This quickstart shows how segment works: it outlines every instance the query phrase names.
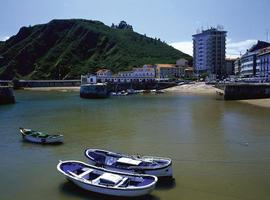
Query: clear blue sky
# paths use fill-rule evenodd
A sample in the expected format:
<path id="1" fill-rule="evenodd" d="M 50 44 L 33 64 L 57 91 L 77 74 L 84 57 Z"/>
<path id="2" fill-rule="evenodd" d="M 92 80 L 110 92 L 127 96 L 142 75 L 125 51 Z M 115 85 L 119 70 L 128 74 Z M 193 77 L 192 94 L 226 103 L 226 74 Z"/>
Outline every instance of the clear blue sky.
<path id="1" fill-rule="evenodd" d="M 230 41 L 236 42 L 259 39 L 266 40 L 266 30 L 270 28 L 270 0 L 188 0 L 184 1 L 180 0 L 41 0 L 0 0 L 0 40 L 13 35 L 17 33 L 20 27 L 42 23 L 46 23 L 53 19 L 60 19 L 78 18 L 93 19 L 101 21 L 108 25 L 124 20 L 133 26 L 135 31 L 150 36 L 160 38 L 168 43 L 188 41 L 191 41 L 191 35 L 195 33 L 197 28 L 210 26 L 223 25 L 228 32 L 228 37 Z"/>

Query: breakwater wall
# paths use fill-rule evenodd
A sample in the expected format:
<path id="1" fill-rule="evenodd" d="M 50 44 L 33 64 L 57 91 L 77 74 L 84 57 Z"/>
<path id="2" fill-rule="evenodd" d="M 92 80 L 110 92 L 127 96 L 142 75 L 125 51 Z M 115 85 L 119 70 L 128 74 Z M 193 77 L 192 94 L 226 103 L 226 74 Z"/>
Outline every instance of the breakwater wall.
<path id="1" fill-rule="evenodd" d="M 164 89 L 178 85 L 174 82 L 156 82 L 152 81 L 154 82 L 148 82 L 128 83 L 110 83 L 108 84 L 108 88 L 110 92 L 118 92 L 124 90 L 131 89 L 131 88 L 135 90 L 150 90 L 155 89 L 159 90 Z"/>
<path id="2" fill-rule="evenodd" d="M 115 91 L 115 92 L 129 89 L 142 90 L 146 90 L 157 89 L 159 90 L 178 85 L 174 82 L 163 82 L 149 81 L 147 82 L 131 82 L 133 83 L 112 82 L 108 83 L 108 87 L 109 91 Z M 15 81 L 10 81 L 8 82 L 13 83 L 14 87 L 14 89 L 24 88 L 43 87 L 79 87 L 81 84 L 81 80 L 17 80 Z"/>
<path id="3" fill-rule="evenodd" d="M 13 88 L 12 87 L 4 86 L 0 86 L 0 104 L 6 104 L 15 103 L 15 97 L 13 92 Z"/>
<path id="4" fill-rule="evenodd" d="M 81 84 L 81 80 L 16 80 L 18 81 L 13 81 L 14 87 L 14 88 L 18 89 L 16 88 L 36 87 L 71 87 L 80 86 Z"/>
<path id="5" fill-rule="evenodd" d="M 224 99 L 227 100 L 234 100 L 253 99 L 266 98 L 270 98 L 270 84 L 250 83 L 240 83 L 238 84 L 228 84 L 224 86 Z"/>

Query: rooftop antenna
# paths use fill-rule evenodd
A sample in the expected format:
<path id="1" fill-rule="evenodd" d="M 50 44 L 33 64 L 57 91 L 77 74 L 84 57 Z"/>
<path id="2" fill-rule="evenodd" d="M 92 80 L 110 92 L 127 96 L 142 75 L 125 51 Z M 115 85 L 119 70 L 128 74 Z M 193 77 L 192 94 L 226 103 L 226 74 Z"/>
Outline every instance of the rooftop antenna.
<path id="1" fill-rule="evenodd" d="M 266 29 L 266 40 L 268 43 L 269 39 L 269 29 Z"/>
<path id="2" fill-rule="evenodd" d="M 239 52 L 241 58 L 242 54 L 242 51 L 241 50 Z"/>
<path id="3" fill-rule="evenodd" d="M 201 32 L 203 32 L 203 28 L 204 29 L 202 25 L 201 27 Z"/>

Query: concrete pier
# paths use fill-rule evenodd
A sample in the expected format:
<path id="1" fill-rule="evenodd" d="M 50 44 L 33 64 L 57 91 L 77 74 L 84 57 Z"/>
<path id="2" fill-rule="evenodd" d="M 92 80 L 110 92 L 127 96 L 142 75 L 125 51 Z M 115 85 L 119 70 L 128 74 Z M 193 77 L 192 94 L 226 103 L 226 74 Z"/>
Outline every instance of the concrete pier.
<path id="1" fill-rule="evenodd" d="M 73 87 L 80 86 L 81 82 L 81 80 L 19 80 L 15 82 L 13 82 L 15 88 L 19 89 L 17 88 L 38 87 Z"/>
<path id="2" fill-rule="evenodd" d="M 224 99 L 227 100 L 238 100 L 251 99 L 270 98 L 270 84 L 250 83 L 242 83 L 240 84 L 229 84 L 225 86 L 224 93 Z"/>
<path id="3" fill-rule="evenodd" d="M 6 104 L 15 103 L 15 99 L 13 91 L 13 88 L 8 86 L 0 86 L 0 104 Z"/>

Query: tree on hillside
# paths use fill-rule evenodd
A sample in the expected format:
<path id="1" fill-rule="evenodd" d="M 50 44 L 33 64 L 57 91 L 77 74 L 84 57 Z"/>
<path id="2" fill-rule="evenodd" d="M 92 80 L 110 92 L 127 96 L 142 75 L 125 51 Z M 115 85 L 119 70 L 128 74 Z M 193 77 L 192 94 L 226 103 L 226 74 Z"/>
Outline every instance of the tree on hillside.
<path id="1" fill-rule="evenodd" d="M 133 31 L 133 29 L 132 25 L 127 24 L 127 22 L 123 21 L 121 21 L 118 25 L 114 25 L 114 22 L 111 27 L 111 28 L 122 29 L 130 30 Z"/>

